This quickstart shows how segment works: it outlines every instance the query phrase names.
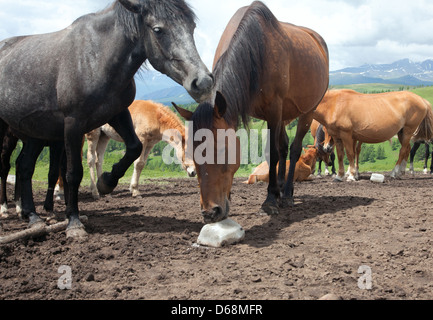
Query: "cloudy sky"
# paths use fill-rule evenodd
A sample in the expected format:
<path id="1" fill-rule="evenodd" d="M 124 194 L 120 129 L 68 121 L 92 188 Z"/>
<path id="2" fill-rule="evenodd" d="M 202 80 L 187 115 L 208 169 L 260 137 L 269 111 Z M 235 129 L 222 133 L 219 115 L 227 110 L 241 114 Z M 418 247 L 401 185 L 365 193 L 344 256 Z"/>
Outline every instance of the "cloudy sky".
<path id="1" fill-rule="evenodd" d="M 263 0 L 273 12 L 279 20 L 305 26 L 315 30 L 323 36 L 329 47 L 331 63 L 331 71 L 351 66 L 359 66 L 366 63 L 390 63 L 403 58 L 408 58 L 414 61 L 422 61 L 433 58 L 433 0 L 314 0 Z M 0 39 L 18 35 L 41 33 L 59 30 L 68 26 L 79 16 L 105 8 L 114 0 L 0 0 Z M 211 68 L 214 53 L 220 37 L 226 25 L 238 8 L 250 4 L 253 0 L 189 0 L 188 2 L 193 8 L 199 19 L 195 35 L 198 50 L 207 66 Z"/>

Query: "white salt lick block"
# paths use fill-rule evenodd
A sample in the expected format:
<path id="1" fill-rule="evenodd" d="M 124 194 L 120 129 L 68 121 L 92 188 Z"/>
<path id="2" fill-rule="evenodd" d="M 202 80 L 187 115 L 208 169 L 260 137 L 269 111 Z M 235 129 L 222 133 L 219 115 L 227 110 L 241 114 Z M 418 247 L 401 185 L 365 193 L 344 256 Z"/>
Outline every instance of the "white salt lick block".
<path id="1" fill-rule="evenodd" d="M 197 240 L 197 244 L 206 246 L 217 247 L 221 247 L 227 245 L 234 244 L 244 239 L 245 233 L 244 229 L 236 222 L 230 219 L 225 219 L 225 220 L 215 223 L 208 224 L 203 227 L 201 231 Z"/>
<path id="2" fill-rule="evenodd" d="M 370 180 L 373 182 L 382 183 L 383 183 L 385 178 L 384 175 L 380 174 L 373 173 L 371 176 Z"/>

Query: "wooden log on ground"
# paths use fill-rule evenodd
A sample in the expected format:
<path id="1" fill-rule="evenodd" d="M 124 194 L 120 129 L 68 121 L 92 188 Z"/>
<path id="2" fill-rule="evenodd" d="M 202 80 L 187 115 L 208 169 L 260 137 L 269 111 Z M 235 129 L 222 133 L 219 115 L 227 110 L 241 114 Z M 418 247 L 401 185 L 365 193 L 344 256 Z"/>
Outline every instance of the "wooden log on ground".
<path id="1" fill-rule="evenodd" d="M 21 231 L 8 235 L 0 237 L 0 245 L 9 243 L 23 239 L 39 237 L 53 232 L 57 232 L 65 230 L 70 220 L 66 219 L 66 220 L 49 226 L 42 224 L 35 225 L 34 227 Z M 85 224 L 88 220 L 87 216 L 81 216 L 80 221 Z"/>

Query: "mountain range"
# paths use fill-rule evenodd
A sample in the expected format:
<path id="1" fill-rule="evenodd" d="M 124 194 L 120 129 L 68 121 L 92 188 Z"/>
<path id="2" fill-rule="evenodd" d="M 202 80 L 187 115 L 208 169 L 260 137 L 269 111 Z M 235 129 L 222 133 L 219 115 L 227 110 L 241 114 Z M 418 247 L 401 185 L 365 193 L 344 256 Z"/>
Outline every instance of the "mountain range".
<path id="1" fill-rule="evenodd" d="M 366 64 L 359 67 L 352 67 L 330 72 L 330 85 L 349 85 L 354 84 L 377 83 L 399 84 L 406 86 L 433 86 L 433 60 L 428 60 L 421 62 L 414 62 L 408 59 L 403 59 L 390 64 Z M 135 77 L 137 89 L 136 99 L 141 100 L 151 100 L 170 106 L 172 101 L 180 105 L 195 103 L 184 88 L 168 77 L 152 69 L 145 69 Z"/>
<path id="2" fill-rule="evenodd" d="M 330 72 L 330 85 L 345 85 L 371 83 L 378 83 L 397 84 L 415 86 L 421 86 L 419 85 L 429 86 L 433 86 L 433 60 L 428 60 L 421 62 L 414 62 L 408 59 L 403 59 L 390 64 L 366 64 L 359 67 L 352 67 Z"/>

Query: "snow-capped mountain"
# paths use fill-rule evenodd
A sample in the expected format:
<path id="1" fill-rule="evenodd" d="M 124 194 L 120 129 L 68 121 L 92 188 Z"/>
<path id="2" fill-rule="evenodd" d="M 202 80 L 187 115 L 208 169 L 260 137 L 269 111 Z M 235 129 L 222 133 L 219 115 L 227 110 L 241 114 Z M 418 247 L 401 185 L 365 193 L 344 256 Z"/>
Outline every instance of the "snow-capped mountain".
<path id="1" fill-rule="evenodd" d="M 427 60 L 423 62 L 414 62 L 408 59 L 403 59 L 390 64 L 368 64 L 358 67 L 352 67 L 330 72 L 330 85 L 341 85 L 367 83 L 387 83 L 407 85 L 433 85 L 433 60 Z"/>

